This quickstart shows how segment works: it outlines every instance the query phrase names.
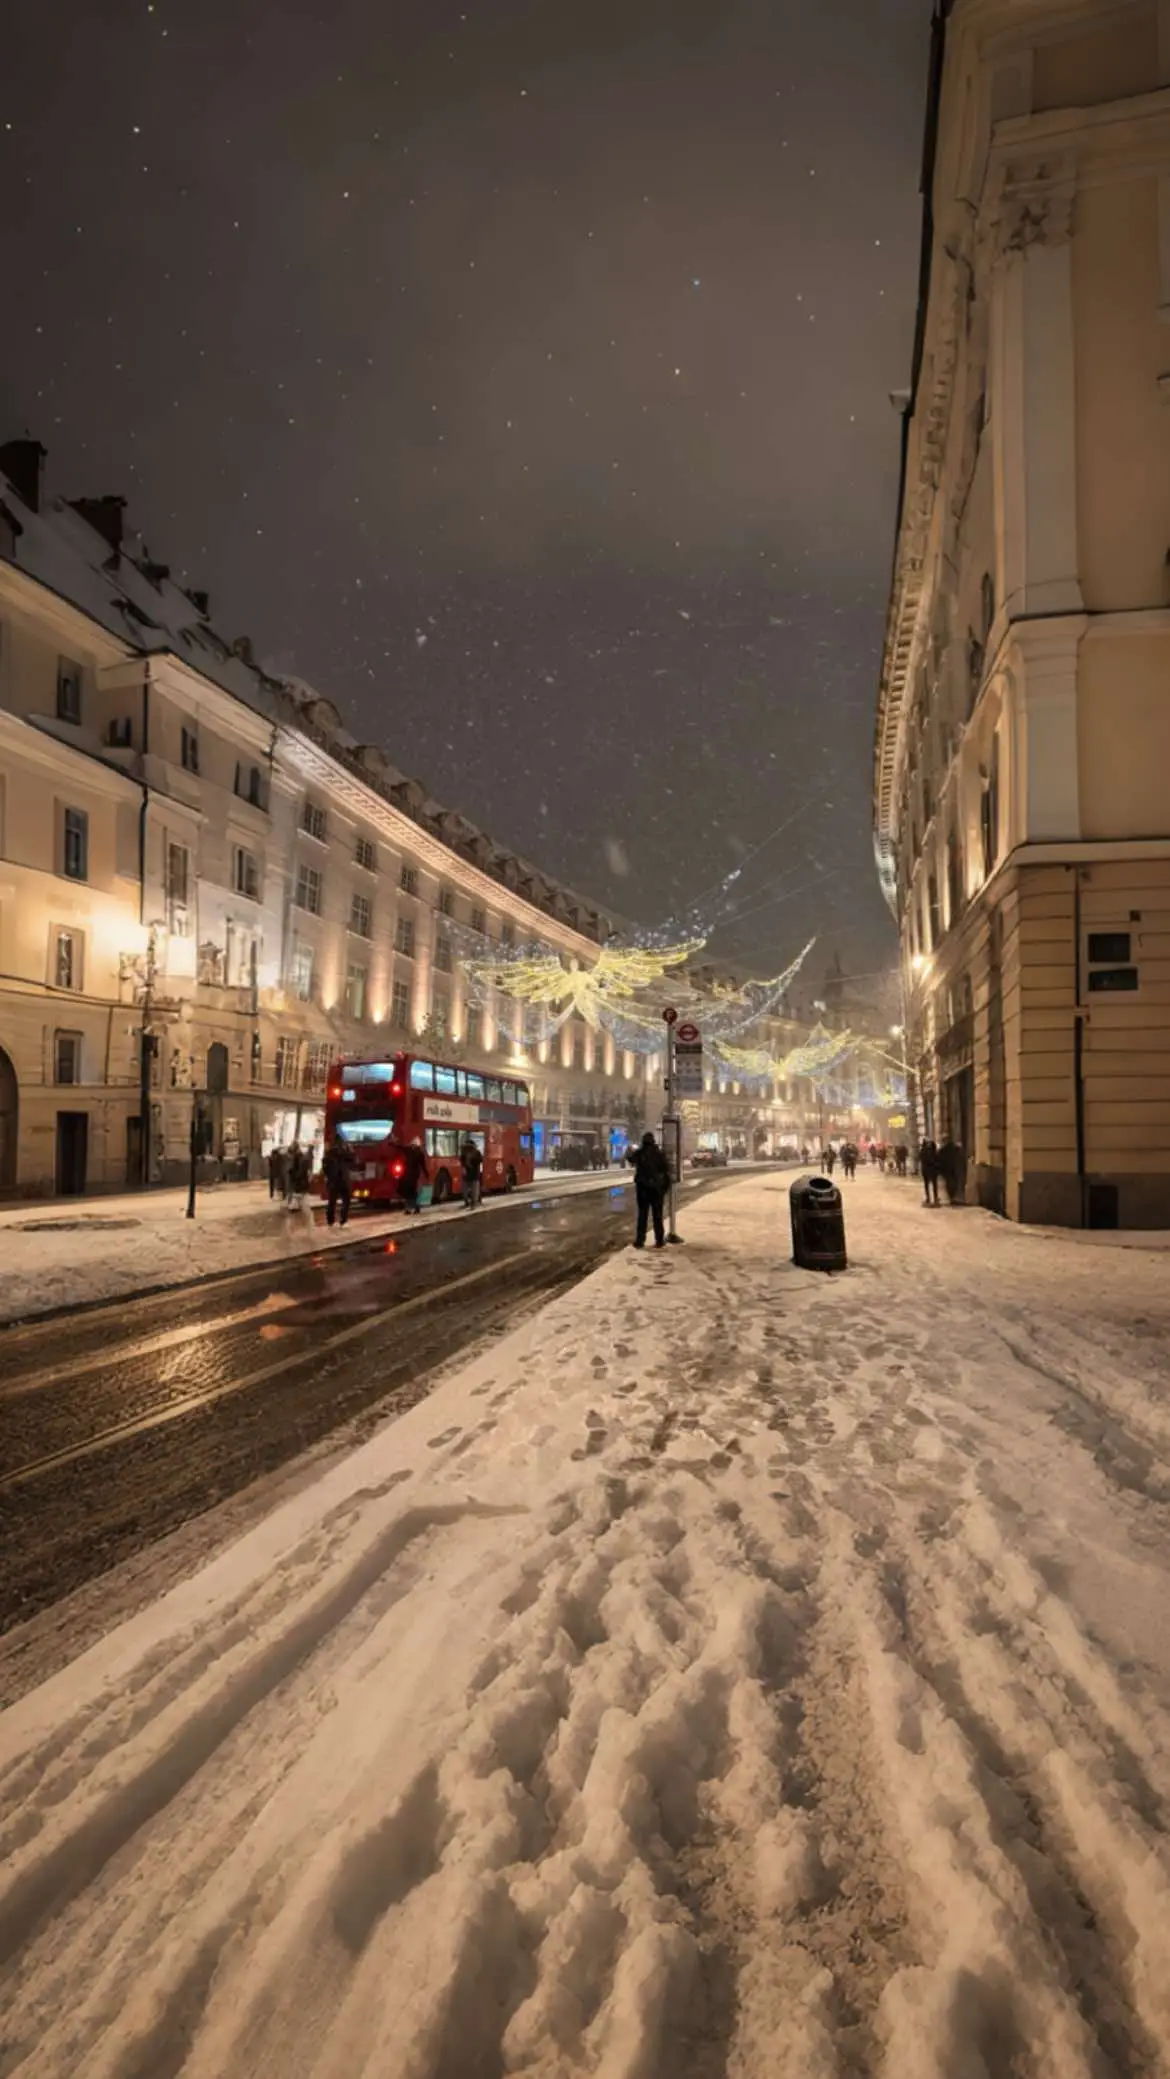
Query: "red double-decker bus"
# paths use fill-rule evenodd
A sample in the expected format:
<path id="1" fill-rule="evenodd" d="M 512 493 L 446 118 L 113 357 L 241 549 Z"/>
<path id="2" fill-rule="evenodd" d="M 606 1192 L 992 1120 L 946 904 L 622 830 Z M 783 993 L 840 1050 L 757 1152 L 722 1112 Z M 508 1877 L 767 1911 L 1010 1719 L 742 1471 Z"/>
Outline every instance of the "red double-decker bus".
<path id="1" fill-rule="evenodd" d="M 534 1163 L 530 1092 L 525 1082 L 450 1065 L 404 1052 L 387 1060 L 341 1059 L 329 1070 L 326 1101 L 326 1141 L 340 1138 L 353 1157 L 353 1194 L 356 1201 L 391 1203 L 402 1195 L 403 1150 L 416 1141 L 425 1148 L 434 1203 L 441 1204 L 463 1191 L 463 1173 L 459 1150 L 471 1139 L 483 1153 L 482 1190 L 506 1192 L 533 1181 Z"/>

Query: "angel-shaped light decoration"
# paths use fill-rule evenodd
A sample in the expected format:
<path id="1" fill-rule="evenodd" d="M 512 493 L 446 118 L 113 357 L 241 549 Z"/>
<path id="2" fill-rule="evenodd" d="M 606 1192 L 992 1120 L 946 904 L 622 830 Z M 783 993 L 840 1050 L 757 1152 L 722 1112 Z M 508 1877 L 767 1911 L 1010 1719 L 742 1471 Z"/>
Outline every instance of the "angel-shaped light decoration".
<path id="1" fill-rule="evenodd" d="M 683 940 L 669 945 L 629 946 L 614 942 L 601 946 L 596 962 L 586 967 L 574 958 L 567 965 L 555 954 L 519 949 L 513 957 L 485 959 L 472 956 L 464 964 L 471 983 L 494 989 L 522 1003 L 545 1008 L 550 1014 L 549 1032 L 557 1030 L 570 1016 L 579 1015 L 595 1032 L 612 1020 L 639 1009 L 637 995 L 660 982 L 670 969 L 677 968 L 701 950 L 703 940 Z"/>

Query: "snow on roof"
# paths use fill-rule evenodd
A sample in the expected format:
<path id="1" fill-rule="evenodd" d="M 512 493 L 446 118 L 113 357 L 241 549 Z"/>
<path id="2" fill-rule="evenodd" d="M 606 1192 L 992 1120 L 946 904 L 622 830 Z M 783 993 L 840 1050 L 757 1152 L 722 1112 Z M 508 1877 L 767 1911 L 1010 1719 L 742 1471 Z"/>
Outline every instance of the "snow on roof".
<path id="1" fill-rule="evenodd" d="M 379 747 L 365 745 L 342 724 L 336 702 L 297 676 L 266 670 L 254 660 L 249 638 L 224 639 L 210 623 L 204 593 L 185 590 L 152 558 L 141 535 L 124 524 L 122 499 L 70 501 L 61 497 L 31 506 L 11 476 L 0 470 L 0 497 L 16 538 L 7 560 L 140 654 L 171 654 L 253 710 L 309 735 L 359 775 L 363 781 L 459 852 L 473 847 L 484 870 L 511 888 L 527 877 L 539 884 L 535 904 L 553 914 L 577 911 L 601 933 L 612 923 L 596 903 L 559 884 L 545 872 L 498 844 L 462 814 L 435 801 L 421 783 L 400 772 L 389 760 L 379 772 L 364 754 Z"/>

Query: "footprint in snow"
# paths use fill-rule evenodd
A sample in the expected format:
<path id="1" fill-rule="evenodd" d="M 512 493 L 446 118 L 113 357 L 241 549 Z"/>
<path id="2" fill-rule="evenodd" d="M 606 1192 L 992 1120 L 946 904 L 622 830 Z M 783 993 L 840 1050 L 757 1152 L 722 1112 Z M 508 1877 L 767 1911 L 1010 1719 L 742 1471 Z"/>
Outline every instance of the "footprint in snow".
<path id="1" fill-rule="evenodd" d="M 447 1444 L 458 1438 L 461 1434 L 461 1428 L 457 1426 L 448 1429 L 428 1440 L 428 1448 L 438 1448 Z"/>

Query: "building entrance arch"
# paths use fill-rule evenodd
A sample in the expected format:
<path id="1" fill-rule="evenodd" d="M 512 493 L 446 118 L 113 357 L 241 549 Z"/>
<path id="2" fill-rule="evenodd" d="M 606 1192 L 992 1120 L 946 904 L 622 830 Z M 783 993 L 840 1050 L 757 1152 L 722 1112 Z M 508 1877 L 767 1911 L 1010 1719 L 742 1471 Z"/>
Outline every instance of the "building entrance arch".
<path id="1" fill-rule="evenodd" d="M 8 1054 L 0 1046 L 0 1195 L 16 1188 L 19 1115 L 19 1088 L 15 1068 Z"/>

